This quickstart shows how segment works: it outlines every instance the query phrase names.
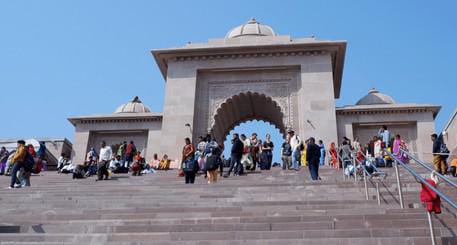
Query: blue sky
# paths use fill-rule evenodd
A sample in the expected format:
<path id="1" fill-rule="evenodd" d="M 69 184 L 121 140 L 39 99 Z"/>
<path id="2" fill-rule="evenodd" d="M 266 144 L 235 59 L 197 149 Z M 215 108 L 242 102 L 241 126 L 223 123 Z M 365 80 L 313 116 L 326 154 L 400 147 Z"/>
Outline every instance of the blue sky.
<path id="1" fill-rule="evenodd" d="M 149 51 L 153 49 L 182 46 L 189 41 L 204 42 L 210 38 L 223 37 L 229 29 L 255 17 L 261 22 L 272 26 L 277 33 L 300 37 L 315 35 L 318 39 L 348 40 L 342 90 L 338 105 L 353 104 L 372 87 L 389 94 L 398 102 L 411 102 L 437 104 L 443 106 L 435 124 L 440 131 L 457 105 L 456 92 L 457 22 L 456 1 L 235 1 L 112 1 L 44 1 L 0 1 L 0 74 L 2 117 L 0 124 L 0 138 L 23 137 L 62 137 L 73 138 L 73 126 L 65 119 L 71 116 L 112 112 L 119 105 L 137 95 L 154 111 L 162 111 L 164 81 Z"/>

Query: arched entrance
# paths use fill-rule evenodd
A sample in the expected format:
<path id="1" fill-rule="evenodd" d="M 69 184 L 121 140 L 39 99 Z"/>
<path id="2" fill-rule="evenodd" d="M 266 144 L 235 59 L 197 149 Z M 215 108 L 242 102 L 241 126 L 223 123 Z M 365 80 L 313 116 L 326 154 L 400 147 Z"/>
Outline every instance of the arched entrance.
<path id="1" fill-rule="evenodd" d="M 284 121 L 284 114 L 277 102 L 272 99 L 272 98 L 260 93 L 244 92 L 233 96 L 220 105 L 215 114 L 213 123 L 211 127 L 210 133 L 218 140 L 224 141 L 228 133 L 236 126 L 243 122 L 254 120 L 261 120 L 269 122 L 277 127 L 284 136 L 287 130 Z"/>

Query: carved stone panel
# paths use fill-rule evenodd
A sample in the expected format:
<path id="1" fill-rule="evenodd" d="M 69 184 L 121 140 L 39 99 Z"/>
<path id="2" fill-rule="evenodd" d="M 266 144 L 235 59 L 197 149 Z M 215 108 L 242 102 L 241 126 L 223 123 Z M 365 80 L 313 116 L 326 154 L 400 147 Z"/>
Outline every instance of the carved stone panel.
<path id="1" fill-rule="evenodd" d="M 271 98 L 280 108 L 283 115 L 283 124 L 285 128 L 293 127 L 295 118 L 294 106 L 297 102 L 297 80 L 292 76 L 279 76 L 279 78 L 260 79 L 226 79 L 228 80 L 206 78 L 198 81 L 196 111 L 197 120 L 194 121 L 195 125 L 196 135 L 202 135 L 210 131 L 214 126 L 216 114 L 221 105 L 234 96 L 249 92 L 253 94 L 256 93 Z M 233 74 L 230 75 L 233 78 Z"/>

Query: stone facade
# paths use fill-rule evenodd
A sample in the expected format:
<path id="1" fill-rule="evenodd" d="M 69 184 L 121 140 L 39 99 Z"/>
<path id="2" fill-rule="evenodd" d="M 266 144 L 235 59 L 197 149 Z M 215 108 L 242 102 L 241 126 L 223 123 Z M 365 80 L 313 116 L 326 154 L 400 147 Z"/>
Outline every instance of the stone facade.
<path id="1" fill-rule="evenodd" d="M 362 144 L 366 143 L 376 134 L 380 127 L 384 125 L 388 127 L 392 137 L 399 134 L 408 145 L 410 151 L 418 154 L 420 158 L 428 161 L 431 160 L 431 151 L 432 143 L 430 139 L 430 135 L 435 132 L 435 127 L 434 120 L 440 108 L 439 106 L 425 105 L 414 105 L 390 104 L 384 105 L 362 106 L 364 105 L 337 108 L 338 136 L 340 140 L 345 136 L 351 139 L 358 137 Z"/>
<path id="2" fill-rule="evenodd" d="M 109 145 L 114 145 L 119 144 L 124 141 L 128 142 L 133 140 L 136 146 L 138 151 L 141 151 L 143 156 L 148 158 L 152 158 L 154 153 L 159 152 L 159 147 L 161 127 L 161 115 L 157 115 L 152 113 L 136 113 L 134 114 L 113 114 L 94 116 L 75 117 L 69 119 L 75 127 L 75 138 L 73 150 L 73 161 L 79 164 L 84 162 L 86 153 L 89 151 L 90 147 L 94 147 L 99 151 L 101 141 L 105 141 Z"/>
<path id="3" fill-rule="evenodd" d="M 357 135 L 363 140 L 367 139 L 380 124 L 389 124 L 394 134 L 398 132 L 407 138 L 414 151 L 423 152 L 429 148 L 430 143 L 427 139 L 434 130 L 434 119 L 439 110 L 438 106 L 420 105 L 408 106 L 396 104 L 391 97 L 374 90 L 359 101 L 357 105 L 341 108 L 335 108 L 335 100 L 339 98 L 340 94 L 346 47 L 346 41 L 317 40 L 313 37 L 293 39 L 286 35 L 277 35 L 270 26 L 262 25 L 253 19 L 246 23 L 233 29 L 223 38 L 210 40 L 206 43 L 190 43 L 183 47 L 151 50 L 152 54 L 166 82 L 163 115 L 151 113 L 143 104 L 130 104 L 120 106 L 114 114 L 95 117 L 81 117 L 69 119 L 76 127 L 75 150 L 77 161 L 81 161 L 90 145 L 97 145 L 102 139 L 117 143 L 128 138 L 134 138 L 145 152 L 148 160 L 152 158 L 152 153 L 168 154 L 170 158 L 179 160 L 185 137 L 190 137 L 195 142 L 199 136 L 211 133 L 220 144 L 224 141 L 229 131 L 242 122 L 255 119 L 267 121 L 275 125 L 284 135 L 289 128 L 295 130 L 302 138 L 315 137 L 328 143 L 336 142 L 344 136 L 352 138 Z M 130 103 L 139 103 L 137 98 Z"/>

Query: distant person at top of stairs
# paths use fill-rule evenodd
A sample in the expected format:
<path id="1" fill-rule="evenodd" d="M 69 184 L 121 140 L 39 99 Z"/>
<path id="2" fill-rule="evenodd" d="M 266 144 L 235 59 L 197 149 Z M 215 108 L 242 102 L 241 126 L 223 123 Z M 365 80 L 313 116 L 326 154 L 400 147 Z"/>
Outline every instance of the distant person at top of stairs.
<path id="1" fill-rule="evenodd" d="M 15 188 L 16 181 L 17 177 L 17 173 L 23 165 L 24 160 L 26 156 L 27 152 L 25 145 L 25 141 L 23 140 L 18 140 L 17 143 L 17 147 L 11 162 L 14 164 L 11 173 L 11 181 L 9 189 L 10 188 Z"/>
<path id="2" fill-rule="evenodd" d="M 108 169 L 108 164 L 109 164 L 113 154 L 111 147 L 106 145 L 105 141 L 102 141 L 101 146 L 100 152 L 99 161 L 97 165 L 97 171 L 98 179 L 99 181 L 104 179 L 107 180 L 109 176 Z"/>

